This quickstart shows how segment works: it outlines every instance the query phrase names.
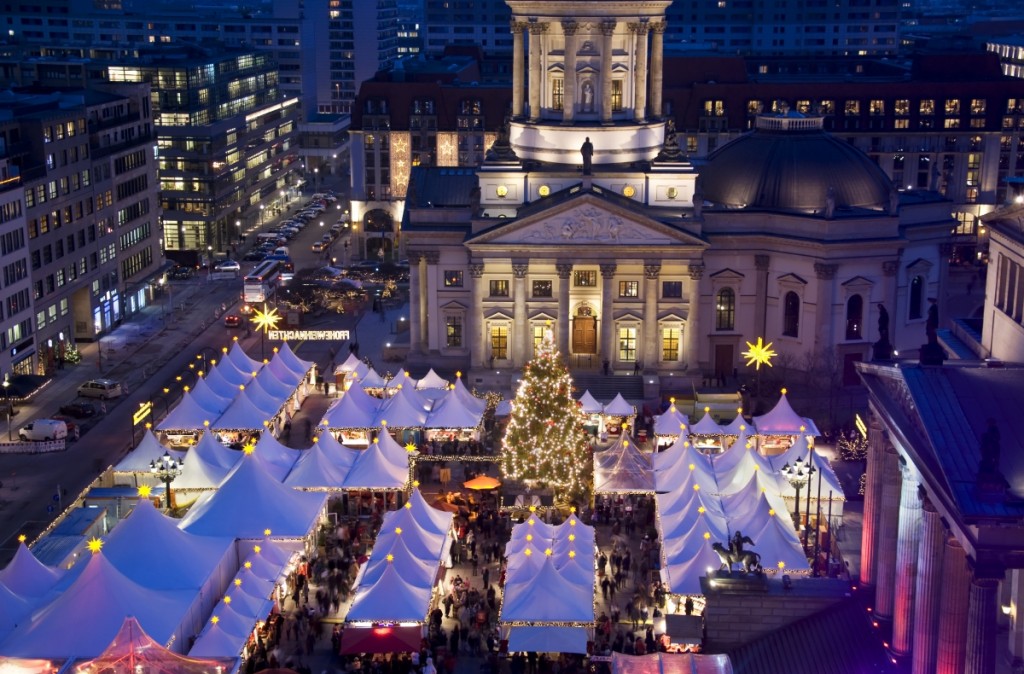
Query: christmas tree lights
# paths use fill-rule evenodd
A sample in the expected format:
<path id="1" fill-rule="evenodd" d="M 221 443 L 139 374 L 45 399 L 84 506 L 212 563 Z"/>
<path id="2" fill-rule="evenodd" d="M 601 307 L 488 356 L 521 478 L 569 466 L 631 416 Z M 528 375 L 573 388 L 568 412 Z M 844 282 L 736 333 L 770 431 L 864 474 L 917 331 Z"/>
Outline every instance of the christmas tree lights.
<path id="1" fill-rule="evenodd" d="M 592 485 L 592 464 L 588 437 L 584 428 L 584 415 L 573 395 L 573 385 L 569 371 L 555 347 L 550 330 L 546 330 L 534 359 L 527 363 L 516 395 L 511 404 L 511 414 L 502 445 L 502 470 L 506 478 L 520 481 L 530 486 L 551 487 L 559 500 L 589 502 Z"/>

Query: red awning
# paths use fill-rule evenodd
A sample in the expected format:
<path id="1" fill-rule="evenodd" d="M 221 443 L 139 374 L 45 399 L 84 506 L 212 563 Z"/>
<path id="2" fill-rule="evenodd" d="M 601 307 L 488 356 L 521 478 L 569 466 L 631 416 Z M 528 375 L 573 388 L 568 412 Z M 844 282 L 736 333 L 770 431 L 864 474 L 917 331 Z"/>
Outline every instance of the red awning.
<path id="1" fill-rule="evenodd" d="M 395 626 L 364 628 L 346 626 L 343 631 L 340 649 L 340 654 L 403 652 L 411 652 L 420 650 L 422 635 L 422 626 Z"/>

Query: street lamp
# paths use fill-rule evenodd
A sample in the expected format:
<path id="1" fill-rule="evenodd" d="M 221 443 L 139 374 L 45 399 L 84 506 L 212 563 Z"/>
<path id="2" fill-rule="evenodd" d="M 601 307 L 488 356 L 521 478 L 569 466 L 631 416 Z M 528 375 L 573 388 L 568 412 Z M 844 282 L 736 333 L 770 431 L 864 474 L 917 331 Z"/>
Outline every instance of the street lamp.
<path id="1" fill-rule="evenodd" d="M 241 220 L 236 219 L 235 223 L 237 232 L 237 239 L 240 244 L 242 240 L 242 229 L 241 231 L 242 225 Z"/>
<path id="2" fill-rule="evenodd" d="M 319 168 L 314 168 L 314 191 L 317 192 L 319 191 L 318 184 L 318 178 Z"/>
<path id="3" fill-rule="evenodd" d="M 163 456 L 155 460 L 150 463 L 150 472 L 164 483 L 165 487 L 165 497 L 166 507 L 169 512 L 172 508 L 172 501 L 171 482 L 182 474 L 183 459 L 176 459 L 165 452 Z"/>
<path id="4" fill-rule="evenodd" d="M 787 462 L 780 471 L 795 490 L 796 494 L 795 501 L 795 522 L 798 529 L 801 525 L 800 514 L 800 491 L 803 486 L 807 485 L 812 475 L 816 470 L 809 460 L 805 462 L 802 458 L 798 458 L 791 467 Z M 803 545 L 806 550 L 806 527 L 803 530 Z M 809 509 L 808 511 L 808 521 L 809 519 Z"/>
<path id="5" fill-rule="evenodd" d="M 261 203 L 259 207 L 260 211 L 260 226 L 262 229 L 262 227 L 264 223 L 264 213 L 265 205 Z"/>
<path id="6" fill-rule="evenodd" d="M 208 276 L 208 280 L 212 280 L 212 270 L 213 266 L 212 251 L 212 246 L 208 244 L 207 248 L 208 252 L 207 262 Z"/>

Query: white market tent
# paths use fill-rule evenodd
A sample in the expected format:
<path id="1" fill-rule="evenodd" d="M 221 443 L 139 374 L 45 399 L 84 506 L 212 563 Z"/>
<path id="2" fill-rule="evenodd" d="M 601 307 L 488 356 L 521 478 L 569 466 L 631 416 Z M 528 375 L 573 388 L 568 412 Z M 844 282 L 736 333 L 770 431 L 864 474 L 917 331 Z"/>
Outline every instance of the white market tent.
<path id="1" fill-rule="evenodd" d="M 229 360 L 223 360 L 218 362 L 210 368 L 210 374 L 220 377 L 228 383 L 237 388 L 248 383 L 253 377 L 252 370 L 242 370 L 237 367 Z"/>
<path id="2" fill-rule="evenodd" d="M 636 412 L 635 406 L 627 402 L 619 392 L 612 401 L 605 405 L 602 411 L 604 415 L 608 416 L 631 417 L 635 416 Z"/>
<path id="3" fill-rule="evenodd" d="M 222 482 L 241 459 L 242 453 L 227 447 L 218 440 L 212 432 L 206 430 L 197 443 L 190 448 L 182 465 L 182 473 L 174 480 L 174 489 L 214 489 Z"/>
<path id="4" fill-rule="evenodd" d="M 635 656 L 612 652 L 611 674 L 733 674 L 733 667 L 729 656 L 724 654 L 667 653 L 654 653 L 641 656 Z"/>
<path id="5" fill-rule="evenodd" d="M 313 368 L 314 364 L 312 361 L 307 361 L 299 358 L 285 341 L 277 351 L 273 360 L 279 360 L 287 369 L 304 377 Z"/>
<path id="6" fill-rule="evenodd" d="M 673 402 L 663 413 L 654 418 L 654 433 L 656 436 L 672 438 L 685 434 L 690 424 L 688 417 L 678 409 Z"/>
<path id="7" fill-rule="evenodd" d="M 218 413 L 210 411 L 193 398 L 190 391 L 185 391 L 179 401 L 156 427 L 160 431 L 195 431 L 203 429 L 206 423 L 211 423 L 218 417 Z"/>
<path id="8" fill-rule="evenodd" d="M 363 429 L 368 429 L 375 426 L 375 419 L 380 400 L 372 397 L 359 386 L 353 386 L 327 409 L 321 421 L 320 425 L 332 430 Z"/>
<path id="9" fill-rule="evenodd" d="M 788 401 L 787 394 L 784 388 L 780 398 L 774 407 L 765 415 L 757 416 L 753 418 L 754 425 L 759 435 L 804 435 L 817 436 L 822 435 L 812 420 L 797 415 Z"/>
<path id="10" fill-rule="evenodd" d="M 453 385 L 452 389 L 465 407 L 482 415 L 485 411 L 487 406 L 487 401 L 472 394 L 466 387 L 461 378 L 457 378 Z"/>
<path id="11" fill-rule="evenodd" d="M 264 367 L 264 363 L 260 360 L 248 356 L 238 342 L 234 342 L 229 351 L 224 358 L 229 360 L 240 370 L 244 372 L 257 373 Z"/>
<path id="12" fill-rule="evenodd" d="M 57 584 L 64 573 L 61 569 L 50 567 L 39 561 L 24 542 L 20 542 L 14 555 L 10 562 L 4 569 L 0 570 L 0 585 L 4 586 L 15 595 L 33 604 L 47 595 Z"/>
<path id="13" fill-rule="evenodd" d="M 386 382 L 383 376 L 378 373 L 374 368 L 370 367 L 364 375 L 358 379 L 359 388 L 368 389 L 384 389 Z"/>
<path id="14" fill-rule="evenodd" d="M 339 450 L 329 449 L 329 445 L 318 440 L 310 449 L 304 451 L 283 481 L 285 485 L 294 488 L 317 489 L 341 489 L 349 469 L 354 463 L 358 454 L 355 450 L 347 448 L 334 441 Z M 325 432 L 324 438 L 331 437 Z"/>
<path id="15" fill-rule="evenodd" d="M 343 488 L 363 490 L 391 490 L 404 489 L 409 480 L 409 464 L 408 453 L 396 444 L 387 432 L 382 430 L 375 441 L 370 444 L 366 450 L 362 450 L 344 480 Z M 400 460 L 395 448 L 405 454 L 404 465 Z"/>
<path id="16" fill-rule="evenodd" d="M 470 407 L 470 403 L 462 398 L 453 387 L 444 396 L 436 400 L 423 425 L 424 428 L 433 429 L 476 429 L 481 425 L 483 418 L 483 410 Z"/>
<path id="17" fill-rule="evenodd" d="M 655 486 L 654 472 L 649 458 L 641 452 L 639 448 L 627 433 L 622 433 L 608 449 L 594 453 L 594 491 L 599 494 L 616 493 L 653 493 Z"/>
<path id="18" fill-rule="evenodd" d="M 406 370 L 401 370 L 397 375 L 387 382 L 386 388 L 391 395 L 398 390 L 408 388 L 417 388 L 418 381 L 412 378 Z"/>
<path id="19" fill-rule="evenodd" d="M 565 628 L 585 629 L 594 623 L 594 574 L 581 574 L 573 568 L 577 557 L 581 560 L 593 560 L 595 552 L 594 530 L 572 516 L 558 526 L 549 525 L 531 516 L 528 521 L 515 525 L 505 555 L 509 559 L 506 582 L 499 621 L 512 649 L 512 640 L 530 644 L 535 650 L 543 652 L 573 652 L 580 637 L 580 632 L 565 633 Z M 515 633 L 524 626 L 538 628 L 533 630 Z"/>
<path id="20" fill-rule="evenodd" d="M 582 411 L 586 414 L 601 414 L 605 406 L 597 401 L 587 389 L 578 400 Z"/>
<path id="21" fill-rule="evenodd" d="M 223 396 L 213 390 L 204 378 L 198 378 L 195 384 L 189 392 L 195 402 L 208 411 L 211 415 L 209 418 L 213 419 L 225 410 L 229 406 L 233 396 Z"/>
<path id="22" fill-rule="evenodd" d="M 32 620 L 21 625 L 0 644 L 0 653 L 19 657 L 94 657 L 102 653 L 115 637 L 127 616 L 134 616 L 142 627 L 159 643 L 173 642 L 172 648 L 183 649 L 189 636 L 201 625 L 201 616 L 189 614 L 196 594 L 191 590 L 155 590 L 132 581 L 114 566 L 101 551 L 82 563 L 84 568 L 72 584 L 52 601 L 33 615 Z"/>
<path id="23" fill-rule="evenodd" d="M 244 457 L 215 492 L 203 496 L 189 511 L 179 525 L 183 530 L 205 536 L 232 536 L 238 538 L 261 538 L 266 529 L 271 529 L 278 538 L 305 538 L 314 529 L 327 501 L 327 494 L 296 491 L 282 484 L 268 473 L 262 463 L 252 457 Z"/>
<path id="24" fill-rule="evenodd" d="M 431 368 L 426 375 L 417 382 L 415 386 L 416 389 L 448 389 L 448 381 L 441 377 Z"/>
<path id="25" fill-rule="evenodd" d="M 283 444 L 269 432 L 262 432 L 256 444 L 252 455 L 262 462 L 267 470 L 275 479 L 282 481 L 294 467 L 298 460 L 305 454 L 306 450 L 294 449 Z"/>
<path id="26" fill-rule="evenodd" d="M 0 582 L 0 641 L 20 624 L 26 618 L 31 614 L 34 605 L 27 599 L 17 595 Z M 2 662 L 0 662 L 0 671 L 2 671 Z"/>
<path id="27" fill-rule="evenodd" d="M 228 408 L 210 427 L 215 430 L 245 430 L 249 431 L 264 430 L 264 422 L 274 415 L 258 407 L 251 399 L 247 391 L 240 391 Z"/>
<path id="28" fill-rule="evenodd" d="M 719 436 L 724 434 L 722 427 L 711 417 L 710 408 L 705 408 L 704 414 L 698 422 L 691 425 L 688 429 L 689 435 Z"/>
<path id="29" fill-rule="evenodd" d="M 742 413 L 742 408 L 737 410 L 737 416 L 729 424 L 721 425 L 723 434 L 732 435 L 738 436 L 745 430 L 752 430 L 751 425 L 744 417 Z"/>
<path id="30" fill-rule="evenodd" d="M 259 371 L 254 380 L 269 395 L 276 400 L 287 401 L 295 392 L 295 387 L 294 385 L 279 378 L 273 371 L 268 368 L 264 368 Z"/>
<path id="31" fill-rule="evenodd" d="M 374 421 L 374 426 L 386 425 L 393 429 L 408 428 L 421 428 L 426 422 L 429 406 L 425 399 L 412 388 L 402 388 L 378 408 Z"/>
<path id="32" fill-rule="evenodd" d="M 166 453 L 180 461 L 184 456 L 186 452 L 169 448 L 160 443 L 151 430 L 147 430 L 136 447 L 125 456 L 112 470 L 116 473 L 143 473 L 150 474 L 150 463 L 158 460 Z"/>
<path id="33" fill-rule="evenodd" d="M 231 400 L 237 395 L 239 383 L 228 380 L 215 366 L 208 372 L 204 378 L 211 391 L 217 395 Z"/>

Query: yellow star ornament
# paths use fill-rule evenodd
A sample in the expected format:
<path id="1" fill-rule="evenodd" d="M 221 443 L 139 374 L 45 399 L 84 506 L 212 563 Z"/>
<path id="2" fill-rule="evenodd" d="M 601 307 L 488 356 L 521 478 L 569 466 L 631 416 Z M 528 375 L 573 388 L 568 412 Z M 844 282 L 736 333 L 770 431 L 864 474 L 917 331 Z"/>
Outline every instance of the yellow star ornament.
<path id="1" fill-rule="evenodd" d="M 267 332 L 276 328 L 282 317 L 275 308 L 268 309 L 265 304 L 262 310 L 255 310 L 252 320 L 257 329 Z"/>
<path id="2" fill-rule="evenodd" d="M 755 369 L 759 369 L 762 364 L 772 367 L 771 359 L 778 355 L 771 349 L 772 343 L 765 344 L 762 337 L 758 337 L 756 345 L 747 341 L 748 350 L 740 355 L 747 359 L 746 366 L 754 365 Z"/>

